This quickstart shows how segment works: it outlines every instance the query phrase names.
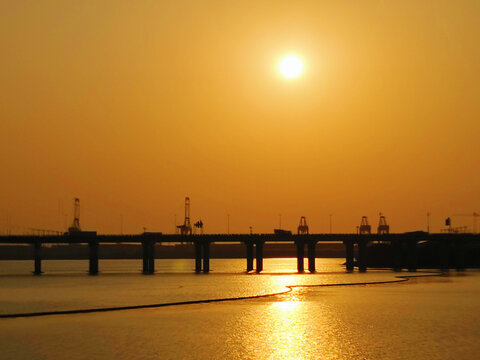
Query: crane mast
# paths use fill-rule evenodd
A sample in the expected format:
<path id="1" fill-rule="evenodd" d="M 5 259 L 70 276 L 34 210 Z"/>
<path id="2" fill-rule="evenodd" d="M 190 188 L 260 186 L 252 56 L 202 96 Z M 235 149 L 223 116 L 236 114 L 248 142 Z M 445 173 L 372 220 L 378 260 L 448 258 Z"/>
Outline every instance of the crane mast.
<path id="1" fill-rule="evenodd" d="M 182 225 L 178 225 L 177 227 L 180 231 L 181 236 L 182 235 L 191 235 L 192 233 L 192 228 L 190 220 L 190 198 L 186 196 L 185 201 L 185 213 L 184 224 Z"/>
<path id="2" fill-rule="evenodd" d="M 72 225 L 68 228 L 69 233 L 81 232 L 81 229 L 79 221 L 80 213 L 80 205 L 79 198 L 75 198 L 74 201 L 74 217 Z"/>

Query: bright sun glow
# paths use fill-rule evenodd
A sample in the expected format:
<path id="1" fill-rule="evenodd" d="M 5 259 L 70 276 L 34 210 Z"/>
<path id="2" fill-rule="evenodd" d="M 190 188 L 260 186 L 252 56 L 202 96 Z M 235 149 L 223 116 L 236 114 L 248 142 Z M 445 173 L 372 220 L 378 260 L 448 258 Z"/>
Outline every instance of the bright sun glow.
<path id="1" fill-rule="evenodd" d="M 294 78 L 298 77 L 301 73 L 303 68 L 303 65 L 301 61 L 298 57 L 291 55 L 289 55 L 282 59 L 279 66 L 279 69 L 282 75 L 287 78 Z"/>

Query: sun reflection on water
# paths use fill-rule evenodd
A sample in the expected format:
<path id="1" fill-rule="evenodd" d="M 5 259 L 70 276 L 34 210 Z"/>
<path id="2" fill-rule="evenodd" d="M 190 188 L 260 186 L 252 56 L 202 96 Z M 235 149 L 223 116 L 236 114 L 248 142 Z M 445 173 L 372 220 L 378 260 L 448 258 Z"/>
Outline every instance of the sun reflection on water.
<path id="1" fill-rule="evenodd" d="M 271 316 L 270 327 L 268 333 L 268 342 L 270 346 L 271 353 L 269 355 L 269 359 L 304 359 L 305 355 L 304 350 L 307 345 L 308 337 L 307 330 L 304 325 L 305 313 L 304 301 L 299 297 L 298 290 L 293 291 L 280 297 L 281 301 L 273 302 L 270 307 L 269 312 Z"/>
<path id="2" fill-rule="evenodd" d="M 295 300 L 291 300 L 282 302 L 274 303 L 274 306 L 282 310 L 287 311 L 292 311 L 295 307 L 299 306 L 299 302 L 294 299 Z"/>

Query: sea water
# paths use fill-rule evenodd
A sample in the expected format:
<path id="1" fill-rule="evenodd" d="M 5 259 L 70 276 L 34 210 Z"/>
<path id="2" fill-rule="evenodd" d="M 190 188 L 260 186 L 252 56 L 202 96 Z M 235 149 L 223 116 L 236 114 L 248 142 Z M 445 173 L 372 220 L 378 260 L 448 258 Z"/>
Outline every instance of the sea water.
<path id="1" fill-rule="evenodd" d="M 66 312 L 74 313 L 26 317 L 0 318 L 0 359 L 413 359 L 480 359 L 480 273 L 476 271 L 440 273 L 435 270 L 412 273 L 381 270 L 347 273 L 342 264 L 344 259 L 317 259 L 317 274 L 296 274 L 296 259 L 265 259 L 263 274 L 245 274 L 246 261 L 239 259 L 211 259 L 211 274 L 194 274 L 194 260 L 156 260 L 156 275 L 142 275 L 140 260 L 101 260 L 99 276 L 88 276 L 88 261 L 44 261 L 42 276 L 31 276 L 33 261 L 0 261 L 0 315 Z M 78 313 L 74 312 L 97 309 L 145 306 L 137 309 Z"/>

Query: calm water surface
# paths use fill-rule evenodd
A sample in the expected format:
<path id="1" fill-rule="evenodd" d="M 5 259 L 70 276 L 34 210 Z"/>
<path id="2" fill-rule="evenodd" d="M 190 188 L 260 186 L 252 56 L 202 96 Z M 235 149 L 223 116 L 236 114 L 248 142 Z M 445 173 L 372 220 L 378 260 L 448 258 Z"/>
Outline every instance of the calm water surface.
<path id="1" fill-rule="evenodd" d="M 370 271 L 366 273 L 345 273 L 341 259 L 317 259 L 317 274 L 295 274 L 296 259 L 265 259 L 265 274 L 244 274 L 245 260 L 211 259 L 212 274 L 193 274 L 193 260 L 156 260 L 157 275 L 149 276 L 140 275 L 141 262 L 133 260 L 100 261 L 101 275 L 93 277 L 86 275 L 87 261 L 44 261 L 45 274 L 39 277 L 30 276 L 32 261 L 0 261 L 0 314 L 89 309 L 106 307 L 156 304 L 283 293 L 279 295 L 235 301 L 170 306 L 159 308 L 24 318 L 0 319 L 0 359 L 412 359 L 480 359 L 480 273 L 474 270 L 459 274 L 453 271 L 449 275 L 412 278 L 407 282 L 370 285 L 294 287 L 290 290 L 289 285 L 319 285 L 361 283 L 396 280 L 396 276 L 412 274 L 387 271 Z M 433 274 L 418 272 L 415 276 Z"/>

